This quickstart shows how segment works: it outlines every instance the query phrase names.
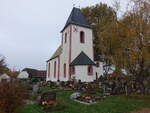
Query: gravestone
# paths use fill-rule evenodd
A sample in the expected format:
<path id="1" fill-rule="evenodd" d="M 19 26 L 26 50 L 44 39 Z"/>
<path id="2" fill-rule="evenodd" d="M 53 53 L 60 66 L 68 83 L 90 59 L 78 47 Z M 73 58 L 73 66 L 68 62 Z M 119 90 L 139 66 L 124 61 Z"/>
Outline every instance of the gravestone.
<path id="1" fill-rule="evenodd" d="M 44 104 L 42 105 L 46 104 L 51 105 L 55 105 L 56 103 L 56 92 L 48 91 L 49 92 L 44 92 L 41 96 L 41 101 L 40 99 L 41 104 Z"/>
<path id="2" fill-rule="evenodd" d="M 37 83 L 38 84 L 34 84 L 33 87 L 33 93 L 37 93 L 39 90 L 39 84 Z"/>

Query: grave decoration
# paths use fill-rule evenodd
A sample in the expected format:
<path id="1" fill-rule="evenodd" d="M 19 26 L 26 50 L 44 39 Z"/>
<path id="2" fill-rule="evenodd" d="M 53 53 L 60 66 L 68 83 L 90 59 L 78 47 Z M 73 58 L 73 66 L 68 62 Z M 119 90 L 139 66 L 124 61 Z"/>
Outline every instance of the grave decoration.
<path id="1" fill-rule="evenodd" d="M 99 91 L 99 87 L 100 88 L 98 83 L 95 82 L 91 83 L 83 83 L 79 82 L 77 86 L 77 90 L 79 92 L 74 93 L 70 96 L 71 99 L 78 102 L 85 104 L 94 104 L 105 99 L 105 96 L 97 96 L 97 93 L 101 92 Z M 81 92 L 82 92 L 82 96 L 81 93 L 78 93 Z"/>
<path id="2" fill-rule="evenodd" d="M 51 112 L 60 111 L 65 109 L 65 106 L 59 105 L 59 103 L 56 98 L 56 92 L 52 91 L 49 91 L 45 92 L 41 95 L 40 104 L 42 108 L 44 111 L 45 112 L 49 112 L 47 113 Z"/>
<path id="3" fill-rule="evenodd" d="M 100 101 L 104 100 L 106 98 L 103 96 L 98 96 L 86 94 L 87 95 L 82 95 L 78 92 L 74 93 L 70 96 L 71 101 L 72 100 L 83 104 L 89 104 L 87 105 L 91 104 L 95 104 Z"/>
<path id="4" fill-rule="evenodd" d="M 56 92 L 55 92 L 47 91 L 49 92 L 44 92 L 41 96 L 40 103 L 43 105 L 56 105 Z"/>

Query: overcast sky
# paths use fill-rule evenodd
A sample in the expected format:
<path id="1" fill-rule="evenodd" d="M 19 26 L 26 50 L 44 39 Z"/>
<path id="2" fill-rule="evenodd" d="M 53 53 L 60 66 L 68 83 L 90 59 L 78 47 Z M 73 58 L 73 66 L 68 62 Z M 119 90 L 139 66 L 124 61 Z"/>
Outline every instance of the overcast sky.
<path id="1" fill-rule="evenodd" d="M 45 61 L 50 58 L 50 57 L 56 49 L 60 44 L 61 35 L 60 32 L 64 26 L 65 23 L 73 7 L 73 3 L 77 7 L 84 7 L 96 4 L 101 2 L 106 3 L 110 6 L 112 4 L 112 0 L 0 0 L 0 54 L 4 55 L 6 58 L 7 63 L 10 68 L 22 69 L 27 67 L 31 68 L 40 69 L 45 69 L 46 67 L 46 63 Z M 124 10 L 126 6 L 127 0 L 121 0 L 121 7 L 122 7 L 121 11 L 123 11 Z"/>

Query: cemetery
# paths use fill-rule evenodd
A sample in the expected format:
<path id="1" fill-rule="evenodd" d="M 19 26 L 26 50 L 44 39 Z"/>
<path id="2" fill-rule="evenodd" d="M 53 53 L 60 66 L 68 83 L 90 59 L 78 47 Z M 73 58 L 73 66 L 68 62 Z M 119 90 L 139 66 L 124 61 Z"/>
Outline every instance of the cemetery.
<path id="1" fill-rule="evenodd" d="M 125 94 L 125 88 L 121 89 L 118 88 L 118 84 L 114 86 L 112 83 L 108 83 L 111 81 L 104 80 L 107 78 L 102 78 L 98 81 L 97 81 L 89 83 L 79 81 L 75 81 L 61 82 L 60 81 L 56 82 L 50 82 L 52 81 L 44 82 L 38 82 L 33 84 L 35 85 L 31 85 L 32 87 L 31 98 L 29 99 L 33 101 L 33 103 L 26 104 L 20 108 L 20 113 L 52 113 L 68 113 L 66 112 L 73 113 L 84 113 L 82 112 L 89 113 L 103 112 L 105 113 L 109 112 L 110 113 L 128 113 L 144 108 L 149 108 L 150 106 L 150 97 L 149 95 L 145 96 L 143 94 L 143 96 L 139 93 L 132 93 L 131 87 L 128 87 L 129 91 L 127 97 Z M 113 90 L 116 89 L 115 91 Z"/>
<path id="2" fill-rule="evenodd" d="M 3 6 L 0 11 L 0 35 L 1 43 L 0 64 L 0 113 L 150 113 L 150 0 L 100 0 L 99 3 L 95 4 L 96 0 L 76 1 L 53 1 L 48 0 L 44 1 L 24 0 L 20 1 L 16 0 L 11 2 L 7 0 L 1 0 L 6 2 L 0 2 L 0 5 Z M 64 19 L 68 14 L 67 22 L 62 26 Z M 3 53 L 5 53 L 8 60 L 11 64 L 7 63 Z M 72 3 L 72 10 L 69 16 L 68 13 Z M 126 8 L 122 6 L 122 5 L 126 4 Z M 57 35 L 59 31 L 61 35 Z M 55 38 L 59 36 L 61 38 Z"/>

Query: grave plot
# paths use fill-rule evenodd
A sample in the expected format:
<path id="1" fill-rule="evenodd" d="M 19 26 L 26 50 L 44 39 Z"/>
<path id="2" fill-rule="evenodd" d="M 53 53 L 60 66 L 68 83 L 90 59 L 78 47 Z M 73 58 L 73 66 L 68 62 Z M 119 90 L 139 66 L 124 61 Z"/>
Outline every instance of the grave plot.
<path id="1" fill-rule="evenodd" d="M 70 96 L 71 100 L 81 103 L 86 104 L 95 104 L 105 99 L 107 97 L 103 96 L 98 96 L 97 93 L 99 92 L 95 91 L 94 91 L 97 87 L 97 85 L 95 84 L 80 84 L 78 88 L 78 91 L 80 92 L 76 92 L 74 93 Z"/>
<path id="2" fill-rule="evenodd" d="M 45 111 L 43 112 L 51 112 L 63 110 L 65 109 L 65 107 L 60 105 L 59 104 L 58 100 L 56 98 L 56 92 L 52 91 L 46 91 L 48 92 L 44 92 L 41 96 L 40 103 L 41 108 Z"/>

